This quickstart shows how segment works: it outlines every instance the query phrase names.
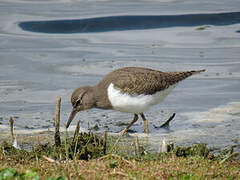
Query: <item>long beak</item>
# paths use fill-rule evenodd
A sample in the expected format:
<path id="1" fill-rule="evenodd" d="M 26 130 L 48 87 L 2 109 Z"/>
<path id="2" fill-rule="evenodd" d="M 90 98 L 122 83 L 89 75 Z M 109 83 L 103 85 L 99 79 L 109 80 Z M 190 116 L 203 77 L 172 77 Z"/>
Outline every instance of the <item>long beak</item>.
<path id="1" fill-rule="evenodd" d="M 73 108 L 68 120 L 66 126 L 67 129 L 74 118 L 78 111 L 74 108 Z"/>

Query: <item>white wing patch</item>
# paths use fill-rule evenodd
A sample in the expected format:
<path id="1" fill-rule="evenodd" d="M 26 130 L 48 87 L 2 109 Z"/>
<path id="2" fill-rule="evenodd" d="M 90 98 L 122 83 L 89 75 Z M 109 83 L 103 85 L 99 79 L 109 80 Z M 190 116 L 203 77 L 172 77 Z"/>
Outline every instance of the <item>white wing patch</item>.
<path id="1" fill-rule="evenodd" d="M 152 106 L 157 104 L 164 100 L 164 99 L 171 91 L 176 85 L 171 86 L 167 89 L 162 91 L 160 91 L 152 95 L 130 95 L 126 93 L 121 93 L 120 90 L 116 89 L 112 83 L 111 83 L 108 88 L 108 97 L 114 109 L 123 112 L 136 113 L 136 114 L 145 112 L 146 111 Z"/>

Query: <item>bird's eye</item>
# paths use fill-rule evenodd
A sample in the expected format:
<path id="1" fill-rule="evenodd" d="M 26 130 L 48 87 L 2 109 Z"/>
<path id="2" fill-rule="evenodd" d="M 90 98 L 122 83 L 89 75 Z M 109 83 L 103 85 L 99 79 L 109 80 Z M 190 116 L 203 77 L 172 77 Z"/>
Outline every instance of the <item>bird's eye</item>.
<path id="1" fill-rule="evenodd" d="M 82 104 L 82 100 L 80 99 L 78 99 L 75 104 L 75 108 L 76 107 Z"/>

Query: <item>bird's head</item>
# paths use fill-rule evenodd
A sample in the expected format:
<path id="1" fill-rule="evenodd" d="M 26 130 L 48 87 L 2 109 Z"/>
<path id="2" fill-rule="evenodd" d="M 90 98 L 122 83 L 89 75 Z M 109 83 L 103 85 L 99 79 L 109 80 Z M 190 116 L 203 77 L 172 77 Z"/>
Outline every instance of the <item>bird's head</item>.
<path id="1" fill-rule="evenodd" d="M 66 125 L 66 127 L 67 129 L 74 118 L 76 114 L 80 111 L 82 111 L 88 109 L 93 108 L 95 104 L 95 102 L 93 94 L 93 88 L 89 86 L 83 86 L 85 87 L 76 88 L 72 94 L 71 100 L 72 106 L 73 108 Z"/>

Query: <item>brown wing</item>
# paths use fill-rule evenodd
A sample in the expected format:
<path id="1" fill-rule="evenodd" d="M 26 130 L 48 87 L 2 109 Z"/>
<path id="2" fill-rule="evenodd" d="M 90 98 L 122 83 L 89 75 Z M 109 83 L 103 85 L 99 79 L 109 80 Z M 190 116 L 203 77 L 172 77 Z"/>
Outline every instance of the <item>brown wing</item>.
<path id="1" fill-rule="evenodd" d="M 100 82 L 100 84 L 105 85 L 107 88 L 110 83 L 113 83 L 115 88 L 118 88 L 122 93 L 135 94 L 153 94 L 159 91 L 166 89 L 171 85 L 175 84 L 184 79 L 192 75 L 193 74 L 198 72 L 198 71 L 176 72 L 163 72 L 145 68 L 135 67 L 125 67 L 127 68 L 122 68 L 114 71 L 105 76 Z"/>

